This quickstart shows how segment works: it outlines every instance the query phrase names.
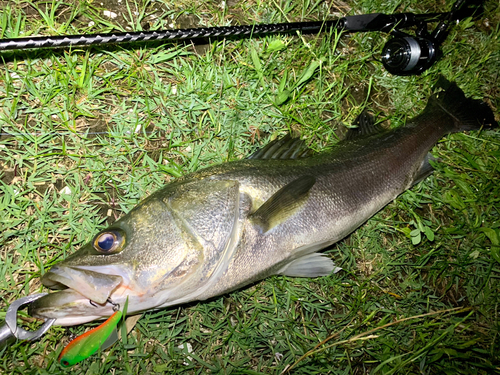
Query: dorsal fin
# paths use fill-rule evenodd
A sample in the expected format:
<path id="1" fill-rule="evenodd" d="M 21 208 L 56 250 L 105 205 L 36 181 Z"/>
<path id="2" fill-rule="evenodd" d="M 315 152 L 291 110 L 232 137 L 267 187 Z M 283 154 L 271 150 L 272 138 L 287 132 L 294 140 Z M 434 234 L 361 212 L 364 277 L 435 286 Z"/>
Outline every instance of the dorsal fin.
<path id="1" fill-rule="evenodd" d="M 285 137 L 276 139 L 247 157 L 247 159 L 294 159 L 306 157 L 310 155 L 312 151 L 306 146 L 304 141 L 298 138 L 293 138 L 288 133 Z"/>
<path id="2" fill-rule="evenodd" d="M 351 140 L 368 136 L 375 134 L 382 131 L 382 128 L 376 124 L 372 115 L 368 113 L 368 112 L 365 108 L 358 116 L 353 123 L 354 128 L 349 128 L 345 136 L 345 140 Z"/>
<path id="3" fill-rule="evenodd" d="M 251 215 L 250 219 L 261 228 L 264 233 L 283 222 L 296 212 L 299 207 L 302 206 L 309 191 L 316 182 L 315 176 L 301 176 L 283 187 L 274 194 Z"/>

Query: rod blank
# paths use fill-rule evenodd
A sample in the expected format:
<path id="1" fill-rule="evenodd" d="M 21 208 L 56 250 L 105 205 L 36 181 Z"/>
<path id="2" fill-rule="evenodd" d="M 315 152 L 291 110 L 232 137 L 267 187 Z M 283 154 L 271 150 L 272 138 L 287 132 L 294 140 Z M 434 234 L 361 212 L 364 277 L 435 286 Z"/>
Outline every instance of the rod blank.
<path id="1" fill-rule="evenodd" d="M 199 28 L 149 31 L 114 33 L 90 34 L 59 36 L 41 36 L 6 39 L 0 39 L 0 51 L 81 46 L 130 43 L 137 42 L 187 40 L 210 38 L 261 36 L 280 33 L 285 34 L 299 31 L 303 33 L 319 33 L 334 28 L 340 31 L 362 32 L 371 31 L 381 31 L 390 32 L 394 27 L 403 28 L 413 26 L 423 22 L 431 22 L 439 20 L 448 13 L 435 13 L 420 15 L 409 13 L 404 13 L 388 15 L 379 13 L 349 16 L 338 19 L 323 21 L 270 24 Z"/>
<path id="2" fill-rule="evenodd" d="M 0 40 L 0 51 L 9 50 L 30 49 L 49 48 L 111 44 L 116 44 L 149 41 L 168 41 L 179 40 L 226 37 L 231 36 L 260 36 L 278 33 L 289 33 L 297 31 L 308 33 L 316 33 L 338 25 L 342 28 L 342 20 L 335 20 L 333 21 L 303 22 L 275 24 L 253 25 L 220 27 L 167 30 L 132 32 L 78 35 L 58 36 L 45 36 L 6 39 Z"/>

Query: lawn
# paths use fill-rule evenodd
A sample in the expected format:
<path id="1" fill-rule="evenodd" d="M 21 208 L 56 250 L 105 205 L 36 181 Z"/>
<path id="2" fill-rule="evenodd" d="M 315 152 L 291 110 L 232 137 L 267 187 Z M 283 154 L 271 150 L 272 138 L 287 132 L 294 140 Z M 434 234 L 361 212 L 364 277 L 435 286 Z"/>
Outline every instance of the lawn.
<path id="1" fill-rule="evenodd" d="M 440 74 L 457 83 L 469 96 L 486 101 L 500 120 L 500 14 L 498 2 L 488 0 L 481 20 L 465 20 L 453 28 L 443 47 L 443 58 L 422 76 L 398 77 L 387 74 L 379 60 L 386 33 L 300 35 L 296 34 L 192 43 L 157 43 L 0 53 L 0 318 L 4 317 L 8 305 L 22 296 L 45 291 L 38 279 L 45 271 L 93 238 L 94 234 L 111 223 L 170 180 L 209 165 L 243 158 L 274 138 L 290 132 L 304 139 L 315 152 L 331 148 L 365 107 L 386 127 L 396 127 L 422 111 Z M 443 374 L 489 374 L 500 371 L 500 213 L 500 131 L 482 131 L 447 136 L 433 149 L 435 173 L 393 202 L 350 236 L 325 251 L 343 271 L 324 278 L 306 279 L 275 276 L 217 299 L 145 313 L 127 339 L 71 368 L 74 374 L 121 373 L 244 374 Z M 34 35 L 52 35 L 331 19 L 347 15 L 380 12 L 439 12 L 451 9 L 452 1 L 318 1 L 300 0 L 252 1 L 172 1 L 162 0 L 44 1 L 0 0 L 0 38 Z M 54 327 L 40 340 L 33 343 L 19 342 L 0 352 L 0 373 L 53 374 L 66 373 L 56 359 L 69 339 L 98 324 L 91 323 L 68 328 Z M 41 324 L 23 313 L 21 322 L 30 329 Z"/>

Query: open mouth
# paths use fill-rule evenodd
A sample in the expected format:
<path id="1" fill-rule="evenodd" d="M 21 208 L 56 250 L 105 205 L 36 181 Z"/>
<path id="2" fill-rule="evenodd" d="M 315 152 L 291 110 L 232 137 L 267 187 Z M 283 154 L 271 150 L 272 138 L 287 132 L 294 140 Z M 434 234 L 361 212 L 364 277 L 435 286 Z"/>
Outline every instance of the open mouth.
<path id="1" fill-rule="evenodd" d="M 117 274 L 124 271 L 116 266 L 55 266 L 40 279 L 47 288 L 59 290 L 48 294 L 36 300 L 30 305 L 28 313 L 32 316 L 44 319 L 56 319 L 55 325 L 70 326 L 110 316 L 123 299 L 121 288 L 128 290 L 128 279 Z"/>
<path id="2" fill-rule="evenodd" d="M 112 292 L 123 282 L 123 277 L 107 273 L 98 272 L 91 270 L 78 267 L 58 266 L 53 266 L 51 270 L 42 277 L 41 282 L 47 287 L 53 289 L 71 289 L 92 301 L 102 305 L 109 299 Z"/>

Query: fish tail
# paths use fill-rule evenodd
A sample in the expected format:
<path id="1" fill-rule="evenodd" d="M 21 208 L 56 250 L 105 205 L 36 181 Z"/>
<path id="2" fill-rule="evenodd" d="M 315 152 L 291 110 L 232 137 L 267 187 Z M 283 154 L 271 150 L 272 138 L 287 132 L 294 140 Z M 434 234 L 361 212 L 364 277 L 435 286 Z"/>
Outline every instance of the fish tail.
<path id="1" fill-rule="evenodd" d="M 432 96 L 424 112 L 443 111 L 453 118 L 453 123 L 448 132 L 458 132 L 470 130 L 491 129 L 498 127 L 498 123 L 496 121 L 492 110 L 489 105 L 481 100 L 476 100 L 471 98 L 467 98 L 462 90 L 458 87 L 456 83 L 447 81 L 442 75 L 435 86 L 444 90 L 437 93 Z"/>

